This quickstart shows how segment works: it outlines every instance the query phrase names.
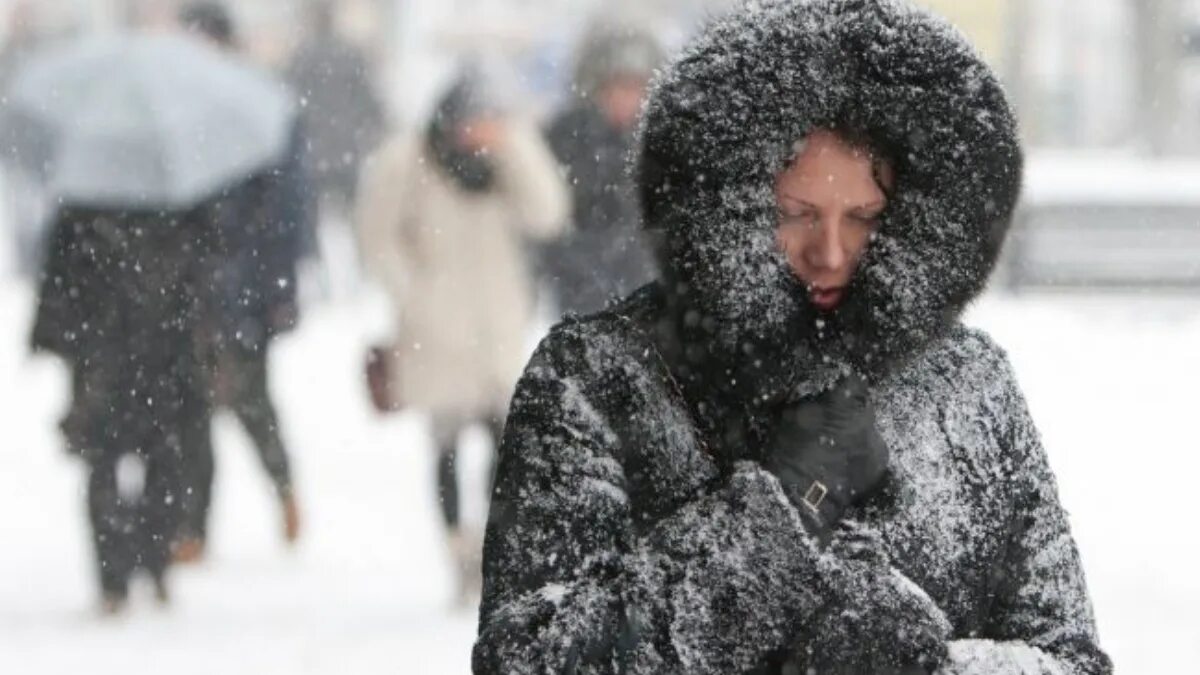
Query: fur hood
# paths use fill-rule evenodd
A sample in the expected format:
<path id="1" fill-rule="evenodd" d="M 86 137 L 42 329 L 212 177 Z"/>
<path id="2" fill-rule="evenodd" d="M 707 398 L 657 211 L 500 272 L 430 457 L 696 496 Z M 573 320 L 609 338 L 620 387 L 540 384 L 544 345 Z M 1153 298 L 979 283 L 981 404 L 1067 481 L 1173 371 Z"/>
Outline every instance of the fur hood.
<path id="1" fill-rule="evenodd" d="M 665 283 L 698 343 L 724 363 L 755 363 L 754 396 L 820 389 L 849 368 L 878 379 L 946 333 L 986 283 L 1008 228 L 1019 192 L 1022 162 L 1014 114 L 995 75 L 956 30 L 940 19 L 901 0 L 771 0 L 753 3 L 713 24 L 657 78 L 648 97 L 634 169 L 646 225 L 655 235 Z M 775 244 L 776 212 L 773 181 L 793 156 L 796 142 L 818 128 L 848 129 L 866 136 L 894 162 L 898 180 L 879 229 L 865 253 L 842 307 L 824 316 L 811 307 Z"/>

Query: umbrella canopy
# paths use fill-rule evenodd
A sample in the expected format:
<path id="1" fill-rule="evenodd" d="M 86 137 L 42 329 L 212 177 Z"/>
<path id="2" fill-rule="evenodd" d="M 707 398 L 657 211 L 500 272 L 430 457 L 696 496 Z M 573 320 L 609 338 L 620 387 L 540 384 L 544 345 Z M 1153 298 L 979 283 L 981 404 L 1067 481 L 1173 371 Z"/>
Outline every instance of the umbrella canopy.
<path id="1" fill-rule="evenodd" d="M 126 35 L 93 39 L 35 57 L 17 75 L 7 93 L 0 123 L 0 141 L 11 159 L 43 179 L 51 196 L 65 203 L 116 208 L 185 208 L 279 161 L 286 150 L 296 112 L 294 99 L 282 83 L 191 37 L 179 35 Z"/>

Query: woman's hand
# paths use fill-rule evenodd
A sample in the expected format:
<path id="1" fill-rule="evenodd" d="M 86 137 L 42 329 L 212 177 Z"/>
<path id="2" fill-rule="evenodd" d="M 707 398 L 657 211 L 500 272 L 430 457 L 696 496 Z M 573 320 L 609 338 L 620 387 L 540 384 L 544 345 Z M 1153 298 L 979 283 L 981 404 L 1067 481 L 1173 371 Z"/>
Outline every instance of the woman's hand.
<path id="1" fill-rule="evenodd" d="M 934 672 L 945 659 L 952 628 L 944 613 L 926 592 L 892 568 L 877 532 L 847 520 L 836 528 L 827 552 L 844 563 L 834 578 L 828 579 L 836 590 L 822 612 L 818 613 L 803 637 L 798 653 L 809 672 L 854 675 L 869 673 L 873 675 L 924 675 Z"/>
<path id="2" fill-rule="evenodd" d="M 951 628 L 945 615 L 926 594 L 898 573 L 861 570 L 862 574 L 843 588 L 849 593 L 817 616 L 811 629 L 805 637 L 802 658 L 810 672 L 885 675 L 933 674 L 945 659 Z"/>
<path id="3" fill-rule="evenodd" d="M 875 414 L 869 400 L 865 381 L 852 375 L 824 394 L 788 406 L 782 411 L 769 447 L 765 466 L 777 477 L 815 535 L 825 539 L 847 508 L 873 493 L 882 482 L 888 468 L 889 450 L 875 427 Z"/>

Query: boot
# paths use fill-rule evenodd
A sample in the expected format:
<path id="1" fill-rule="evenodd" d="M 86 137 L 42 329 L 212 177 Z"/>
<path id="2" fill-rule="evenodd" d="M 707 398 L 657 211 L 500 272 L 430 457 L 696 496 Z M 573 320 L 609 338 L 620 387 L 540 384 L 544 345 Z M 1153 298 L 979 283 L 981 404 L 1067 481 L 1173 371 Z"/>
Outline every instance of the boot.
<path id="1" fill-rule="evenodd" d="M 294 495 L 290 494 L 282 498 L 282 503 L 284 526 L 284 537 L 286 542 L 290 545 L 294 545 L 299 538 L 301 527 L 301 520 L 298 505 Z"/>
<path id="2" fill-rule="evenodd" d="M 99 610 L 102 617 L 107 618 L 115 617 L 123 614 L 128 606 L 127 595 L 123 593 L 113 592 L 105 592 L 102 597 Z"/>
<path id="3" fill-rule="evenodd" d="M 189 565 L 190 564 L 196 564 L 202 561 L 205 555 L 205 539 L 195 536 L 185 536 L 176 541 L 172 548 L 172 561 L 177 564 Z"/>
<path id="4" fill-rule="evenodd" d="M 159 574 L 152 577 L 154 596 L 156 602 L 160 608 L 166 608 L 170 603 L 170 594 L 165 579 L 165 575 Z"/>

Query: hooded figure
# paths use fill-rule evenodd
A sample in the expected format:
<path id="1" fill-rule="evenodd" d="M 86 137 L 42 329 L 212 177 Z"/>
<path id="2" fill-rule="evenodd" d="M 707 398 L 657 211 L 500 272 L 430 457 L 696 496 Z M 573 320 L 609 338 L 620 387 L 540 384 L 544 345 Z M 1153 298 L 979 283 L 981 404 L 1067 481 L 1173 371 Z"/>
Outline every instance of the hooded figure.
<path id="1" fill-rule="evenodd" d="M 456 412 L 467 418 L 481 418 L 504 409 L 520 371 L 532 312 L 533 294 L 523 255 L 524 241 L 556 235 L 564 221 L 569 201 L 550 155 L 533 128 L 507 111 L 506 97 L 473 70 L 457 81 L 442 98 L 425 133 L 389 142 L 369 161 L 356 214 L 365 265 L 390 295 L 400 322 L 396 351 L 397 390 L 403 405 L 426 410 Z M 472 147 L 464 138 L 485 128 L 503 138 L 487 139 L 493 147 Z"/>
<path id="2" fill-rule="evenodd" d="M 655 235 L 664 278 L 603 313 L 559 324 L 543 342 L 518 385 L 505 430 L 485 544 L 484 595 L 473 665 L 476 673 L 913 673 L 1031 675 L 1111 673 L 1111 664 L 1099 647 L 1081 565 L 1047 459 L 1006 356 L 988 337 L 959 323 L 963 307 L 981 291 L 995 262 L 1018 195 L 1022 163 L 1013 114 L 995 77 L 952 27 L 901 1 L 821 0 L 806 2 L 758 2 L 712 24 L 655 83 L 643 122 L 636 174 L 646 224 Z M 830 232 L 832 224 L 795 212 L 780 188 L 817 145 L 866 147 L 878 159 L 886 207 L 860 216 L 871 232 L 845 286 L 827 288 L 798 274 L 805 264 L 788 247 L 792 219 L 801 218 L 801 232 Z"/>
<path id="3" fill-rule="evenodd" d="M 543 239 L 557 233 L 567 217 L 568 197 L 551 156 L 531 124 L 521 122 L 505 110 L 505 95 L 473 71 L 459 80 L 441 100 L 425 133 L 386 144 L 366 165 L 356 218 L 366 270 L 379 280 L 392 301 L 399 324 L 390 369 L 400 404 L 431 413 L 439 457 L 437 478 L 452 551 L 461 566 L 460 595 L 478 586 L 478 536 L 465 535 L 459 521 L 455 455 L 458 433 L 469 424 L 484 423 L 494 430 L 503 413 L 527 353 L 526 341 L 532 318 L 532 288 L 523 253 L 527 239 Z"/>
<path id="4" fill-rule="evenodd" d="M 360 164 L 367 154 L 377 146 L 387 128 L 386 109 L 376 90 L 372 65 L 362 50 L 339 35 L 336 24 L 336 3 L 326 0 L 316 0 L 311 3 L 310 36 L 301 44 L 287 68 L 286 78 L 306 103 L 303 109 L 303 123 L 308 137 L 307 168 L 323 198 L 331 199 L 339 209 L 352 199 Z"/>
<path id="5" fill-rule="evenodd" d="M 567 173 L 573 195 L 572 229 L 542 250 L 542 271 L 564 312 L 589 313 L 651 281 L 656 275 L 654 260 L 641 228 L 636 192 L 625 167 L 635 139 L 637 116 L 647 83 L 662 58 L 661 48 L 651 34 L 619 25 L 599 24 L 588 33 L 580 50 L 574 86 L 579 96 L 553 119 L 547 129 L 547 137 L 554 154 Z"/>

